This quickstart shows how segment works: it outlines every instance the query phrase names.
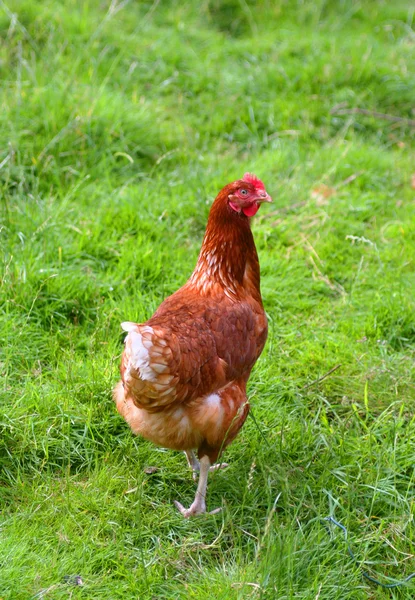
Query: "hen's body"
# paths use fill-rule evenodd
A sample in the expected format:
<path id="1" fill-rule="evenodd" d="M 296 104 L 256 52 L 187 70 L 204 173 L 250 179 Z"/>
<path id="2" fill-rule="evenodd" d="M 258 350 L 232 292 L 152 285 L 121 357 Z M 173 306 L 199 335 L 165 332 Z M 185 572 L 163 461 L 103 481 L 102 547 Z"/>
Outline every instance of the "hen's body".
<path id="1" fill-rule="evenodd" d="M 264 346 L 267 334 L 267 324 L 259 289 L 259 265 L 248 217 L 231 209 L 226 201 L 237 182 L 223 189 L 212 206 L 206 232 L 196 268 L 186 284 L 162 303 L 154 315 L 144 324 L 124 323 L 123 328 L 129 332 L 121 366 L 121 381 L 114 390 L 118 410 L 128 423 L 133 431 L 161 446 L 186 452 L 189 462 L 194 468 L 199 467 L 192 450 L 197 450 L 201 465 L 201 475 L 195 501 L 188 511 L 177 502 L 178 507 L 185 516 L 204 511 L 207 474 L 210 465 L 217 460 L 220 453 L 234 438 L 245 421 L 249 408 L 246 392 L 246 385 L 252 368 Z"/>

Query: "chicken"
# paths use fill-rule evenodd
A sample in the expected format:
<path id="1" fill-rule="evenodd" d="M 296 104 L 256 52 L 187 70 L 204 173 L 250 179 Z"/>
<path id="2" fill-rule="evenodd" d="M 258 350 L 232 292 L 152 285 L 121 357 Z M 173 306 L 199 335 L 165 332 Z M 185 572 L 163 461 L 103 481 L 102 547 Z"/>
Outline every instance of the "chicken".
<path id="1" fill-rule="evenodd" d="M 120 369 L 121 380 L 113 391 L 118 410 L 133 431 L 160 446 L 185 452 L 190 468 L 200 473 L 195 499 L 188 510 L 179 501 L 174 502 L 184 518 L 206 512 L 206 496 L 208 472 L 225 465 L 215 463 L 223 451 L 234 439 L 246 420 L 249 410 L 246 388 L 251 369 L 262 352 L 267 336 L 267 322 L 261 298 L 259 262 L 250 225 L 250 218 L 255 215 L 262 202 L 272 202 L 263 184 L 255 175 L 247 173 L 243 178 L 227 185 L 220 191 L 211 208 L 200 254 L 194 271 L 187 283 L 172 295 L 164 300 L 153 316 L 144 325 L 126 321 L 121 326 L 127 333 Z"/>

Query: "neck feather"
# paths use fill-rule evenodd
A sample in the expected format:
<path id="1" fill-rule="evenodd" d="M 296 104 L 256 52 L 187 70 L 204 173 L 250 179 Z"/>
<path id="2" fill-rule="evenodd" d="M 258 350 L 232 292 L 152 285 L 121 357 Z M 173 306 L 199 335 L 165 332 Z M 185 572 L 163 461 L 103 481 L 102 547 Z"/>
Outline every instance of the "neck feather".
<path id="1" fill-rule="evenodd" d="M 260 298 L 259 283 L 260 276 L 258 258 L 249 220 L 245 215 L 235 212 L 228 206 L 226 188 L 225 188 L 212 205 L 205 234 L 196 267 L 189 281 L 208 293 L 219 285 L 224 291 L 226 295 L 234 295 L 246 287 L 250 293 Z"/>

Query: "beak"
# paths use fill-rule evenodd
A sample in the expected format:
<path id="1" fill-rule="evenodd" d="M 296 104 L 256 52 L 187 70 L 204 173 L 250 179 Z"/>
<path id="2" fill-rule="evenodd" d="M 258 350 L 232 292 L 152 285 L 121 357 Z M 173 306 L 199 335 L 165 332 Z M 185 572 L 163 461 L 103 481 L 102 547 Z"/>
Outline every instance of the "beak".
<path id="1" fill-rule="evenodd" d="M 257 203 L 265 203 L 263 202 L 271 203 L 272 201 L 272 199 L 268 193 L 264 190 L 259 193 L 257 198 L 255 199 Z"/>

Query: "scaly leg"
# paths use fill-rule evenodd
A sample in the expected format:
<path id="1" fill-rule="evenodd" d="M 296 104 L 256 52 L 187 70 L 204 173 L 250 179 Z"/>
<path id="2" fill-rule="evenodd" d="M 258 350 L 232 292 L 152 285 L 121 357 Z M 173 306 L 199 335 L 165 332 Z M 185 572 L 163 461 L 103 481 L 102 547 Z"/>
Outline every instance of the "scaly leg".
<path id="1" fill-rule="evenodd" d="M 200 464 L 193 450 L 185 450 L 184 452 L 186 456 L 189 467 L 193 470 L 193 479 L 196 483 L 197 478 L 197 474 L 200 470 Z M 222 462 L 213 465 L 209 467 L 209 471 L 213 472 L 219 469 L 225 468 L 229 466 L 228 463 Z"/>
<path id="2" fill-rule="evenodd" d="M 200 459 L 200 472 L 198 485 L 194 500 L 191 506 L 187 509 L 179 502 L 175 500 L 175 504 L 178 509 L 185 518 L 195 515 L 201 514 L 206 512 L 206 501 L 205 503 L 208 476 L 210 465 L 210 459 L 205 455 Z M 217 513 L 220 509 L 217 509 L 210 514 Z"/>
<path id="3" fill-rule="evenodd" d="M 185 453 L 189 467 L 192 469 L 193 475 L 192 473 L 193 479 L 196 483 L 197 478 L 197 474 L 200 470 L 200 464 L 193 450 L 184 450 Z"/>

